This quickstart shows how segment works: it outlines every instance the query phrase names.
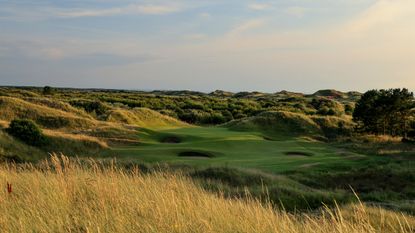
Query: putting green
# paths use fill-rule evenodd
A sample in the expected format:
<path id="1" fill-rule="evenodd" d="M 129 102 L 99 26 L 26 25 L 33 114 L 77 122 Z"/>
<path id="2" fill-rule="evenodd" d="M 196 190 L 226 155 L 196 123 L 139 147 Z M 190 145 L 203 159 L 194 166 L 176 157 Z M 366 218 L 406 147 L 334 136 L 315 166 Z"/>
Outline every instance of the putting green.
<path id="1" fill-rule="evenodd" d="M 199 166 L 224 166 L 250 168 L 273 172 L 283 172 L 300 169 L 322 169 L 326 167 L 354 165 L 366 159 L 366 156 L 350 152 L 345 152 L 333 147 L 326 143 L 313 141 L 302 138 L 288 137 L 278 136 L 276 141 L 266 137 L 259 132 L 246 132 L 234 131 L 221 127 L 190 127 L 157 131 L 146 129 L 142 129 L 139 135 L 141 141 L 140 145 L 113 148 L 111 154 L 123 159 L 128 159 L 142 162 L 153 163 L 185 164 Z"/>

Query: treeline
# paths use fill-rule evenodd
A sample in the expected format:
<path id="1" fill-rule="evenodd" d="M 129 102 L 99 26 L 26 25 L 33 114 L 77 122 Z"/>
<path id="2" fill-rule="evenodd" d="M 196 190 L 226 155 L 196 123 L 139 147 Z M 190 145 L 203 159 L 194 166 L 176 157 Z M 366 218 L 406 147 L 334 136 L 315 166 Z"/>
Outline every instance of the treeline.
<path id="1" fill-rule="evenodd" d="M 357 103 L 352 117 L 357 124 L 357 130 L 361 132 L 370 133 L 380 135 L 378 134 L 407 137 L 414 137 L 415 127 L 414 118 L 415 120 L 415 107 L 414 94 L 407 89 L 390 89 L 386 90 L 371 90 L 363 94 L 361 98 Z"/>

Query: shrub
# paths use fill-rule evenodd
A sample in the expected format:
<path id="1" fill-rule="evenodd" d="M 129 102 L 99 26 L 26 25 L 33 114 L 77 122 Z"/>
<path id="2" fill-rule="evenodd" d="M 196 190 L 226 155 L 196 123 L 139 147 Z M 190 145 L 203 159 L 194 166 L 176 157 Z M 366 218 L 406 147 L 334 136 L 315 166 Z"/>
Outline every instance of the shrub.
<path id="1" fill-rule="evenodd" d="M 107 112 L 108 108 L 106 105 L 99 101 L 95 101 L 78 99 L 79 100 L 73 100 L 69 102 L 72 106 L 84 109 L 86 112 L 91 113 L 95 113 L 97 116 L 105 114 Z"/>
<path id="2" fill-rule="evenodd" d="M 47 139 L 43 134 L 41 130 L 33 121 L 24 119 L 16 119 L 11 122 L 9 127 L 6 130 L 9 134 L 29 145 L 36 146 L 41 146 L 46 144 L 47 143 Z"/>
<path id="3" fill-rule="evenodd" d="M 352 115 L 354 110 L 354 108 L 351 104 L 347 104 L 343 107 L 345 107 L 345 113 L 349 115 Z"/>
<path id="4" fill-rule="evenodd" d="M 43 89 L 43 95 L 49 95 L 53 94 L 54 91 L 52 87 L 48 86 L 45 86 Z"/>
<path id="5" fill-rule="evenodd" d="M 411 122 L 411 129 L 409 131 L 407 136 L 412 139 L 415 140 L 415 121 L 413 122 Z"/>
<path id="6" fill-rule="evenodd" d="M 70 120 L 64 117 L 59 117 L 45 116 L 41 116 L 37 121 L 37 123 L 45 127 L 46 128 L 50 128 L 54 129 L 59 128 L 66 127 L 70 125 Z"/>

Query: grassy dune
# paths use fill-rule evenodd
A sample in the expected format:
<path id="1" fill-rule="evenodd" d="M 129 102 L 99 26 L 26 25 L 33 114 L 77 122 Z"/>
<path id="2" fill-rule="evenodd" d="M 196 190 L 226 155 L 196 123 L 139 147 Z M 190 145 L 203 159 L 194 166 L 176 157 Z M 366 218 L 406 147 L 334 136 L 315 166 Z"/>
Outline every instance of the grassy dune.
<path id="1" fill-rule="evenodd" d="M 0 129 L 0 161 L 9 160 L 13 160 L 18 161 L 22 160 L 29 161 L 35 161 L 44 157 L 45 153 L 39 149 L 25 144 L 15 139 Z"/>
<path id="2" fill-rule="evenodd" d="M 59 108 L 55 108 L 41 104 L 33 103 L 17 98 L 0 96 L 0 110 L 1 108 L 0 117 L 1 120 L 10 121 L 17 118 L 24 118 L 33 120 L 41 126 L 47 128 L 53 129 L 57 128 L 82 129 L 95 127 L 99 124 L 91 118 L 93 117 L 87 117 L 83 115 L 79 115 L 79 112 L 65 111 Z"/>
<path id="3" fill-rule="evenodd" d="M 343 118 L 332 116 L 308 116 L 304 114 L 284 111 L 270 111 L 268 112 L 264 112 L 255 116 L 229 122 L 225 126 L 233 130 L 246 131 L 261 131 L 272 137 L 277 137 L 282 135 L 287 136 L 322 136 L 329 137 L 340 136 L 349 133 L 353 127 L 353 123 L 349 117 L 343 117 Z"/>
<path id="4" fill-rule="evenodd" d="M 150 109 L 144 108 L 135 108 L 130 110 L 124 109 L 115 109 L 110 112 L 108 117 L 108 121 L 112 122 L 128 124 L 137 126 L 141 127 L 152 128 L 168 128 L 185 127 L 189 125 L 171 117 L 164 115 Z"/>
<path id="5" fill-rule="evenodd" d="M 52 157 L 51 162 L 45 162 L 38 168 L 28 165 L 19 168 L 13 165 L 0 165 L 0 183 L 5 186 L 7 182 L 12 183 L 13 193 L 7 193 L 5 188 L 0 191 L 0 226 L 3 232 L 285 232 L 354 232 L 358 233 L 373 232 L 413 232 L 415 228 L 415 218 L 399 213 L 357 205 L 334 210 L 324 210 L 320 213 L 300 214 L 292 214 L 273 209 L 270 205 L 251 200 L 226 199 L 218 195 L 209 194 L 183 176 L 159 173 L 141 176 L 138 171 L 126 172 L 111 166 L 105 167 L 90 160 L 87 167 L 65 157 Z"/>

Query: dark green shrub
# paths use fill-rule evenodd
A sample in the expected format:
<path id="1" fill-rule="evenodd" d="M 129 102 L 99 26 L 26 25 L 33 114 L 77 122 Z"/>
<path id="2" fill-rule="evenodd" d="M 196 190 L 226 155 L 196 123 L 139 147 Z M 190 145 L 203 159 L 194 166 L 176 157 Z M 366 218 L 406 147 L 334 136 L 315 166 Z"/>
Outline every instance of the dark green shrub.
<path id="1" fill-rule="evenodd" d="M 53 94 L 54 91 L 52 87 L 49 86 L 45 86 L 43 89 L 42 93 L 44 94 L 42 95 L 49 95 Z"/>
<path id="2" fill-rule="evenodd" d="M 415 121 L 411 123 L 411 128 L 408 133 L 408 135 L 407 135 L 410 139 L 415 140 Z"/>
<path id="3" fill-rule="evenodd" d="M 352 115 L 354 110 L 354 107 L 352 105 L 348 104 L 347 104 L 343 107 L 345 107 L 345 113 L 348 115 Z"/>
<path id="4" fill-rule="evenodd" d="M 33 121 L 24 119 L 16 119 L 11 122 L 9 127 L 6 130 L 6 132 L 18 139 L 29 145 L 36 146 L 41 146 L 47 144 L 47 139 L 43 134 L 41 130 Z"/>
<path id="5" fill-rule="evenodd" d="M 78 99 L 79 100 L 73 100 L 69 102 L 71 105 L 75 107 L 84 109 L 86 112 L 91 113 L 95 113 L 97 116 L 105 114 L 108 109 L 108 108 L 106 105 L 99 101 L 95 101 Z M 142 106 L 138 106 L 136 107 L 140 107 Z"/>
<path id="6" fill-rule="evenodd" d="M 45 127 L 46 128 L 53 129 L 66 127 L 70 125 L 70 121 L 66 118 L 62 117 L 58 117 L 42 116 L 37 120 L 37 123 Z"/>

